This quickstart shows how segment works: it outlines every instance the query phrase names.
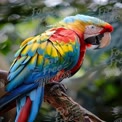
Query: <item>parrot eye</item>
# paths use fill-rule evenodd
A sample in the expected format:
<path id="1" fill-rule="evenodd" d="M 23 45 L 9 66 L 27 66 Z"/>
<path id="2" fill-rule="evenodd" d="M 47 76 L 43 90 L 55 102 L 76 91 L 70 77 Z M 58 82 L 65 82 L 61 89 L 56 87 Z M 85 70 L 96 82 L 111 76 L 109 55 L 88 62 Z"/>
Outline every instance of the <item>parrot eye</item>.
<path id="1" fill-rule="evenodd" d="M 86 27 L 89 29 L 94 29 L 98 28 L 94 25 L 90 25 Z"/>
<path id="2" fill-rule="evenodd" d="M 94 29 L 96 27 L 93 25 L 91 25 L 90 28 Z"/>
<path id="3" fill-rule="evenodd" d="M 98 34 L 103 28 L 95 26 L 96 25 L 90 25 L 86 26 L 85 30 L 85 34 L 91 35 L 96 34 Z"/>

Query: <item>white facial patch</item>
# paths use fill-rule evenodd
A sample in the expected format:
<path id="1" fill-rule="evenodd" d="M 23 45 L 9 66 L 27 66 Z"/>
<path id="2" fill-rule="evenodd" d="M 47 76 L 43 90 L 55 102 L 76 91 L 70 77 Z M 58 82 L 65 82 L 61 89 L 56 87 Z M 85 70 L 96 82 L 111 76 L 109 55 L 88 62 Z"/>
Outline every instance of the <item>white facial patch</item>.
<path id="1" fill-rule="evenodd" d="M 98 35 L 103 29 L 102 27 L 98 27 L 94 25 L 89 25 L 87 26 L 86 26 L 84 34 L 84 39 L 86 39 L 86 38 Z"/>

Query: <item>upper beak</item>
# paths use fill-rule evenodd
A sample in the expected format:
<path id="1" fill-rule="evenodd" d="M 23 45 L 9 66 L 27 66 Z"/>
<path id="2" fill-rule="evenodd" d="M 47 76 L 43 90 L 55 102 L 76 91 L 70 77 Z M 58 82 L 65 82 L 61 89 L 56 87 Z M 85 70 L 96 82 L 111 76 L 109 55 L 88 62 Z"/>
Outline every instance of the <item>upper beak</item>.
<path id="1" fill-rule="evenodd" d="M 111 40 L 111 36 L 110 32 L 105 32 L 103 37 L 102 38 L 100 42 L 100 44 L 98 48 L 103 48 L 109 45 Z"/>
<path id="2" fill-rule="evenodd" d="M 110 43 L 111 37 L 110 32 L 106 32 L 103 34 L 101 34 L 89 37 L 85 39 L 85 42 L 89 44 L 96 45 L 96 48 L 95 49 L 103 48 L 109 45 Z"/>

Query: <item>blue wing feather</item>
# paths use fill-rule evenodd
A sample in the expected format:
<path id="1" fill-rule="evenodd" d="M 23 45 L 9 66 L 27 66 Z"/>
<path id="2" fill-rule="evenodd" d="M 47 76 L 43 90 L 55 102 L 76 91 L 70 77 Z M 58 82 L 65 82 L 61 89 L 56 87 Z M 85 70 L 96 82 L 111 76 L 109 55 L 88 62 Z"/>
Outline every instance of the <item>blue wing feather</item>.
<path id="1" fill-rule="evenodd" d="M 24 63 L 21 64 L 26 65 L 27 61 L 28 63 L 31 58 L 31 56 L 27 56 L 26 60 L 22 62 Z"/>
<path id="2" fill-rule="evenodd" d="M 31 122 L 33 122 L 34 121 L 39 109 L 41 104 L 42 104 L 44 93 L 44 86 L 40 86 L 35 90 L 31 92 L 36 92 L 32 94 L 31 93 L 32 106 L 30 116 L 28 121 Z M 32 95 L 33 95 L 33 96 L 32 97 Z"/>
<path id="3" fill-rule="evenodd" d="M 39 86 L 39 82 L 34 82 L 36 83 L 30 84 L 22 85 L 16 89 L 14 89 L 11 91 L 6 95 L 1 98 L 0 99 L 0 110 L 1 110 L 11 102 L 12 102 L 16 99 L 18 99 L 24 95 L 22 94 L 27 94 L 31 91 L 35 89 Z"/>
<path id="4" fill-rule="evenodd" d="M 12 72 L 10 72 L 8 78 L 7 77 L 8 81 L 9 81 L 13 80 L 22 70 L 24 67 L 24 65 L 20 65 L 22 66 L 19 66 L 19 68 Z"/>
<path id="5" fill-rule="evenodd" d="M 20 65 L 20 64 L 24 63 L 22 62 L 26 60 L 25 59 L 28 57 L 26 56 L 24 56 L 22 57 L 16 61 L 16 62 L 13 66 L 13 68 L 12 66 L 10 72 L 14 72 Z"/>
<path id="6" fill-rule="evenodd" d="M 28 76 L 30 75 L 30 71 L 26 68 L 25 68 L 20 72 L 19 73 L 12 81 L 8 83 L 6 87 L 6 91 L 10 91 L 14 88 L 15 88 L 20 85 L 21 85 L 23 81 L 25 81 Z M 10 74 L 11 76 L 11 73 Z"/>

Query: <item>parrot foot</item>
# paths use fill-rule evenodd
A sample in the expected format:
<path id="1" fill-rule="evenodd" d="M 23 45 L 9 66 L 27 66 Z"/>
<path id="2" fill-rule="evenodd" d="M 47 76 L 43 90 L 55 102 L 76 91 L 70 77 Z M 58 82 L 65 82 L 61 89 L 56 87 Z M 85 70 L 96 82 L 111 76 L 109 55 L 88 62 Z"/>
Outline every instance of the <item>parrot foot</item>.
<path id="1" fill-rule="evenodd" d="M 62 92 L 66 93 L 67 89 L 64 85 L 64 84 L 56 82 L 51 82 L 46 85 L 48 85 L 52 86 L 51 87 L 50 91 L 49 89 L 50 94 L 56 95 L 56 93 L 54 91 L 57 89 L 61 89 Z"/>

